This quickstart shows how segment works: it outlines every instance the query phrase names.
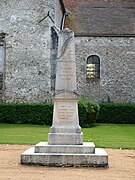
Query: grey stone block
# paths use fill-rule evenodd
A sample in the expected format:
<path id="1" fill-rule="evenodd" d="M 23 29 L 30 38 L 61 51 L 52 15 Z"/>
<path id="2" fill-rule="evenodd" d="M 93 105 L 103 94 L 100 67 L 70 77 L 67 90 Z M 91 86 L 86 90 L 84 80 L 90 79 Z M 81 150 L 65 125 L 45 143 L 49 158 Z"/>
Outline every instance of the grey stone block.
<path id="1" fill-rule="evenodd" d="M 97 148 L 95 149 L 95 153 L 91 154 L 79 154 L 57 153 L 35 153 L 35 148 L 31 148 L 21 154 L 21 163 L 24 164 L 42 165 L 47 166 L 66 166 L 64 167 L 71 166 L 78 166 L 95 167 L 108 167 L 108 156 L 104 149 Z"/>
<path id="2" fill-rule="evenodd" d="M 95 153 L 95 146 L 93 142 L 85 143 L 82 144 L 84 145 L 49 145 L 48 142 L 41 142 L 36 145 L 35 146 L 35 153 L 63 153 L 72 154 L 70 153 L 75 154 L 86 154 Z"/>
<path id="3" fill-rule="evenodd" d="M 60 145 L 64 144 L 65 145 L 82 145 L 83 143 L 83 134 L 81 133 L 49 133 L 48 136 L 48 143 L 54 145 Z"/>

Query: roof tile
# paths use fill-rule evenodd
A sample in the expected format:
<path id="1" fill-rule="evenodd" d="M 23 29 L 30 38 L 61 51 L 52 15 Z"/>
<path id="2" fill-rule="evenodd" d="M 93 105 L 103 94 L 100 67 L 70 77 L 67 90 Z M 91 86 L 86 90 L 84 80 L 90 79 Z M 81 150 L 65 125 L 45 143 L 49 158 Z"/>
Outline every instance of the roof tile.
<path id="1" fill-rule="evenodd" d="M 76 33 L 74 34 L 83 35 L 131 35 L 135 35 L 135 1 L 133 0 L 82 0 L 64 0 L 64 3 L 67 10 L 70 14 L 66 19 L 65 26 L 65 27 L 69 27 L 71 29 Z"/>

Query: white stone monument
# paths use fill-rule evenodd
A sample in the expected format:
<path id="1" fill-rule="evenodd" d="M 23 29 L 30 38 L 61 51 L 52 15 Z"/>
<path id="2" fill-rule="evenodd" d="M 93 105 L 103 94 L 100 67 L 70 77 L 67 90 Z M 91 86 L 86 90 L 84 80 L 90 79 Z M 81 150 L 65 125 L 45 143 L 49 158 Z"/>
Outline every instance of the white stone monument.
<path id="1" fill-rule="evenodd" d="M 56 84 L 54 102 L 53 124 L 51 128 L 51 130 L 48 136 L 48 142 L 49 144 L 68 145 L 79 145 L 83 144 L 81 129 L 79 125 L 78 111 L 78 107 L 77 103 L 78 101 L 78 97 L 76 94 L 77 87 L 76 86 L 76 70 L 75 53 L 74 38 L 73 40 L 74 35 L 72 31 L 68 29 L 61 31 L 55 28 L 57 32 L 59 38 L 58 47 L 57 69 L 56 72 Z"/>
<path id="2" fill-rule="evenodd" d="M 57 67 L 56 72 L 56 83 L 54 101 L 53 122 L 52 126 L 48 135 L 48 142 L 41 142 L 24 152 L 21 156 L 21 164 L 36 164 L 48 166 L 91 166 L 108 167 L 108 156 L 104 149 L 96 148 L 93 142 L 87 143 L 83 143 L 83 135 L 81 131 L 81 127 L 79 126 L 78 109 L 78 102 L 79 98 L 76 92 L 76 70 L 75 51 L 74 38 L 74 34 L 70 29 L 65 29 L 61 31 L 54 27 L 54 28 L 57 33 L 59 38 L 58 45 Z"/>

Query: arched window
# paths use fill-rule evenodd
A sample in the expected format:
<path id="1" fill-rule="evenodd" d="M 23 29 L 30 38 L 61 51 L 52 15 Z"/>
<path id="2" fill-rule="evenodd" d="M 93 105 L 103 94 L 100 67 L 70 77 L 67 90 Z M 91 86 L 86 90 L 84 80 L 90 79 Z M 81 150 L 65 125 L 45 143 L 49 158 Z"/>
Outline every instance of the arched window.
<path id="1" fill-rule="evenodd" d="M 87 60 L 87 79 L 95 79 L 100 78 L 100 58 L 96 55 L 92 55 L 88 57 Z"/>

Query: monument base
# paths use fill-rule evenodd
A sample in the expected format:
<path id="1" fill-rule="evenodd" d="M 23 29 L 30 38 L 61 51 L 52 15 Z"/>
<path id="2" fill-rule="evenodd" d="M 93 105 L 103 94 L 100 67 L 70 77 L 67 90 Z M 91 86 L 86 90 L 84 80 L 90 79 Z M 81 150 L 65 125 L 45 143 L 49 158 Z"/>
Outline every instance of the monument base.
<path id="1" fill-rule="evenodd" d="M 29 149 L 23 153 L 21 155 L 21 164 L 31 164 L 35 165 L 54 166 L 66 166 L 64 167 L 73 166 L 77 166 L 82 167 L 80 166 L 93 167 L 108 167 L 108 155 L 104 149 L 99 148 L 95 148 L 95 146 L 93 142 L 89 143 L 83 143 L 83 145 L 50 145 L 46 142 L 40 142 L 34 147 Z"/>
<path id="2" fill-rule="evenodd" d="M 62 145 L 64 144 L 69 145 L 82 145 L 83 143 L 83 134 L 81 133 L 49 133 L 48 136 L 48 143 L 52 145 Z"/>

